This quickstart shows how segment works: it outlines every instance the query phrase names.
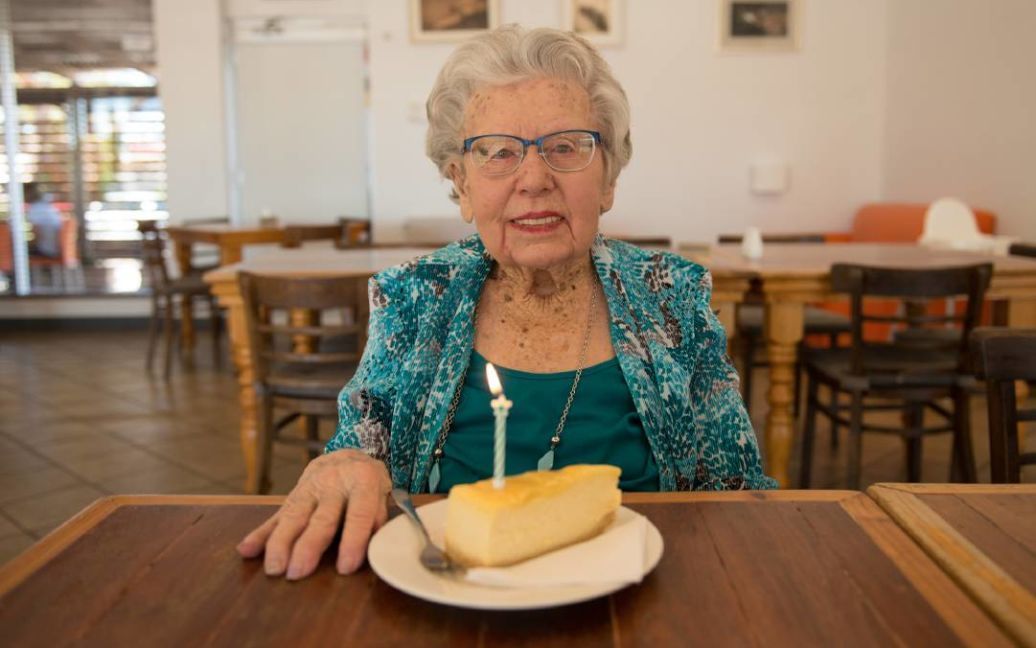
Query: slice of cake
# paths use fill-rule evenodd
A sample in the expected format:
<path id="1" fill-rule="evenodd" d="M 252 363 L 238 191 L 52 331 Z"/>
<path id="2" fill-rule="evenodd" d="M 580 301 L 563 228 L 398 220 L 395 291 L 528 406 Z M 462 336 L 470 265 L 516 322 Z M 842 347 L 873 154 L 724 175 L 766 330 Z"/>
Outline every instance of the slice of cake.
<path id="1" fill-rule="evenodd" d="M 610 525 L 622 499 L 618 484 L 621 469 L 607 465 L 574 465 L 555 471 L 533 471 L 506 478 L 504 489 L 495 489 L 489 479 L 470 484 L 455 486 L 449 491 L 445 545 L 450 558 L 468 566 L 499 566 L 512 564 L 597 535 Z"/>

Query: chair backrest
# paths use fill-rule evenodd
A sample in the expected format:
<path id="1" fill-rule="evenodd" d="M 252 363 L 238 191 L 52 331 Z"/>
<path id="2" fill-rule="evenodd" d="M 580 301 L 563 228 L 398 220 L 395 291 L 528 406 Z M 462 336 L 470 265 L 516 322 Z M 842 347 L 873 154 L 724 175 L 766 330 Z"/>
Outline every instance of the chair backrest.
<path id="1" fill-rule="evenodd" d="M 921 203 L 873 203 L 865 205 L 858 210 L 853 221 L 851 240 L 855 242 L 916 242 L 922 233 L 929 205 Z M 996 215 L 986 210 L 974 209 L 976 225 L 981 233 L 994 234 L 996 230 Z"/>
<path id="2" fill-rule="evenodd" d="M 138 221 L 137 227 L 141 235 L 141 255 L 144 269 L 150 285 L 154 288 L 161 288 L 167 285 L 170 279 L 165 257 L 165 232 L 152 221 Z"/>
<path id="3" fill-rule="evenodd" d="M 942 349 L 956 351 L 958 372 L 967 368 L 967 337 L 978 321 L 983 298 L 992 277 L 992 264 L 986 263 L 967 266 L 929 269 L 876 267 L 848 264 L 836 264 L 831 267 L 831 282 L 833 290 L 849 294 L 852 323 L 851 367 L 854 373 L 862 374 L 868 371 L 868 351 L 874 348 L 902 344 L 898 342 L 871 342 L 864 339 L 864 326 L 870 322 L 878 322 L 898 328 L 923 328 L 958 329 L 959 335 L 946 337 L 938 336 L 913 338 L 933 352 Z M 934 316 L 923 308 L 906 308 L 906 304 L 916 304 L 925 300 L 964 297 L 966 301 L 962 310 Z M 871 298 L 903 300 L 904 307 L 891 314 L 884 308 L 877 314 L 868 309 L 866 301 Z"/>
<path id="4" fill-rule="evenodd" d="M 61 265 L 67 268 L 77 268 L 80 264 L 80 259 L 78 241 L 78 222 L 75 218 L 67 217 L 63 217 L 59 233 L 60 261 Z"/>
<path id="5" fill-rule="evenodd" d="M 986 381 L 990 442 L 991 482 L 996 483 L 1016 483 L 1020 481 L 1020 467 L 1024 464 L 1036 463 L 1036 453 L 1019 454 L 1020 421 L 1036 421 L 1036 408 L 1019 409 L 1016 398 L 1015 380 L 1036 380 L 1036 329 L 1020 329 L 981 327 L 971 333 L 972 366 L 976 376 Z"/>
<path id="6" fill-rule="evenodd" d="M 1023 243 L 1015 243 L 1009 246 L 1009 254 L 1014 255 L 1032 257 L 1036 257 L 1036 244 L 1021 242 Z"/>
<path id="7" fill-rule="evenodd" d="M 340 239 L 335 245 L 342 248 L 359 246 L 371 243 L 371 224 L 369 219 L 350 217 L 339 217 L 338 222 L 341 232 Z"/>
<path id="8" fill-rule="evenodd" d="M 671 237 L 661 236 L 645 236 L 614 234 L 606 234 L 607 237 L 632 244 L 647 249 L 652 249 L 669 250 L 673 248 L 673 243 Z"/>
<path id="9" fill-rule="evenodd" d="M 10 228 L 11 220 L 2 220 L 0 223 L 0 272 L 8 273 L 13 271 L 13 243 Z"/>
<path id="10" fill-rule="evenodd" d="M 762 240 L 764 244 L 788 244 L 811 243 L 823 243 L 827 242 L 827 237 L 822 233 L 762 233 Z M 721 234 L 718 238 L 718 244 L 740 244 L 743 240 L 743 234 Z"/>
<path id="11" fill-rule="evenodd" d="M 331 277 L 276 277 L 240 272 L 238 278 L 249 332 L 250 352 L 257 382 L 262 383 L 273 369 L 279 366 L 356 364 L 362 355 L 366 341 L 367 307 L 366 280 Z"/>
<path id="12" fill-rule="evenodd" d="M 968 205 L 956 198 L 942 198 L 932 203 L 927 210 L 925 215 L 922 233 L 919 239 L 920 243 L 948 243 L 977 240 L 982 238 L 976 222 L 974 213 Z"/>
<path id="13" fill-rule="evenodd" d="M 305 241 L 327 240 L 339 242 L 343 235 L 342 226 L 338 223 L 333 224 L 298 224 L 286 225 L 284 229 L 284 237 L 282 241 L 282 247 L 291 248 L 301 247 Z"/>

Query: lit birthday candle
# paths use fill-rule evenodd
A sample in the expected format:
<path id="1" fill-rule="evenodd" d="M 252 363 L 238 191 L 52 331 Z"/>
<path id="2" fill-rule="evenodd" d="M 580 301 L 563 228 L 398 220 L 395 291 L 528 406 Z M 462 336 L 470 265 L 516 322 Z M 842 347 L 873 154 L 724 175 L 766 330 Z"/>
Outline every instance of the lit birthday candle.
<path id="1" fill-rule="evenodd" d="M 494 488 L 499 489 L 504 488 L 504 475 L 506 436 L 506 421 L 509 410 L 513 404 L 504 394 L 497 372 L 491 363 L 487 363 L 486 368 L 487 381 L 491 392 L 495 397 L 490 403 L 493 410 L 495 419 L 494 438 L 494 461 L 493 484 Z"/>

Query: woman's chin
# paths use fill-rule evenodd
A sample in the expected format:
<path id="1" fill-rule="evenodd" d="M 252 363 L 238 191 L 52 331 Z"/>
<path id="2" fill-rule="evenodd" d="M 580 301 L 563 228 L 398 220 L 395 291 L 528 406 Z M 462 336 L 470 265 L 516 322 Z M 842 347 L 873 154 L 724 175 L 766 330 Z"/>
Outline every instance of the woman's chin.
<path id="1" fill-rule="evenodd" d="M 519 248 L 509 250 L 509 256 L 513 264 L 520 267 L 539 270 L 565 266 L 584 258 L 589 252 L 589 247 L 580 251 L 570 243 L 563 245 L 556 242 L 545 242 L 537 244 L 524 245 Z"/>

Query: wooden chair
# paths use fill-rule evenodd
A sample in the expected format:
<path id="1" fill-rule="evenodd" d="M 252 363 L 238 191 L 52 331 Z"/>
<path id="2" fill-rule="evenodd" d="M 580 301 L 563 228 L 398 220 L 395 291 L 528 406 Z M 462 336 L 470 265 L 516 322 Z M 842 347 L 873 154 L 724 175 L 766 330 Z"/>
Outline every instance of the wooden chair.
<path id="1" fill-rule="evenodd" d="M 752 396 L 753 368 L 768 366 L 766 359 L 757 357 L 759 347 L 764 348 L 764 305 L 757 302 L 747 302 L 739 305 L 736 314 L 737 337 L 741 369 L 741 382 L 742 394 L 746 409 L 750 411 Z M 806 336 L 817 335 L 826 336 L 829 347 L 833 348 L 839 346 L 839 336 L 850 332 L 850 322 L 849 317 L 807 304 L 804 309 L 804 332 Z M 824 244 L 825 236 L 821 233 L 795 233 L 791 234 L 763 234 L 763 244 L 788 244 L 799 243 Z M 794 384 L 793 412 L 798 415 L 801 389 L 801 359 L 796 365 Z M 741 244 L 743 236 L 739 234 L 719 235 L 719 244 Z M 803 355 L 807 342 L 805 337 L 800 345 L 799 356 Z M 837 446 L 837 436 L 832 436 L 832 443 Z"/>
<path id="2" fill-rule="evenodd" d="M 220 363 L 220 341 L 222 325 L 221 313 L 208 287 L 198 273 L 176 278 L 170 277 L 165 260 L 165 233 L 152 221 L 140 221 L 137 228 L 141 233 L 141 249 L 143 266 L 149 280 L 151 300 L 151 310 L 146 367 L 149 372 L 153 369 L 153 362 L 160 328 L 163 336 L 164 350 L 163 377 L 168 380 L 171 374 L 173 347 L 179 336 L 174 323 L 174 315 L 178 304 L 187 299 L 199 299 L 205 301 L 209 309 L 213 351 L 213 362 L 218 367 Z"/>
<path id="3" fill-rule="evenodd" d="M 1036 421 L 1036 407 L 1020 410 L 1016 399 L 1015 380 L 1036 381 L 1036 329 L 1016 329 L 985 327 L 973 330 L 971 336 L 972 366 L 977 378 L 985 380 L 987 393 L 990 448 L 991 482 L 996 483 L 1020 483 L 1020 469 L 1022 465 L 1036 464 L 1036 452 L 1020 453 L 1020 421 Z"/>
<path id="4" fill-rule="evenodd" d="M 940 432 L 954 432 L 954 474 L 969 482 L 976 481 L 968 418 L 968 390 L 974 383 L 968 367 L 967 340 L 979 317 L 983 297 L 993 274 L 991 264 L 935 269 L 896 269 L 837 264 L 831 268 L 832 289 L 849 295 L 852 318 L 852 345 L 849 349 L 811 350 L 803 359 L 808 381 L 800 479 L 802 487 L 809 487 L 816 416 L 822 412 L 830 421 L 835 434 L 839 425 L 849 428 L 848 487 L 859 489 L 862 433 L 872 431 L 899 434 L 906 444 L 909 481 L 920 481 L 922 436 Z M 962 311 L 946 315 L 931 315 L 910 310 L 891 315 L 874 315 L 865 308 L 865 301 L 872 298 L 905 300 L 936 299 L 965 296 L 967 304 Z M 957 334 L 951 338 L 943 336 L 898 337 L 891 342 L 867 342 L 862 335 L 865 323 L 879 321 L 898 327 L 933 328 L 957 327 Z M 900 411 L 904 416 L 904 425 L 880 425 L 864 421 L 864 410 Z M 927 409 L 943 418 L 943 424 L 926 427 L 922 417 Z M 821 403 L 817 389 L 822 383 L 831 391 L 831 403 Z M 946 397 L 953 399 L 952 412 L 937 401 Z M 839 401 L 842 394 L 849 396 L 849 404 Z"/>
<path id="5" fill-rule="evenodd" d="M 57 257 L 44 256 L 30 252 L 29 258 L 30 270 L 46 268 L 52 286 L 67 288 L 73 283 L 82 283 L 82 265 L 79 252 L 78 229 L 78 223 L 76 219 L 66 216 L 62 218 L 58 238 L 59 253 Z"/>
<path id="6" fill-rule="evenodd" d="M 673 250 L 673 242 L 670 237 L 662 236 L 644 236 L 617 234 L 606 234 L 607 237 L 632 244 L 650 250 Z"/>
<path id="7" fill-rule="evenodd" d="M 370 219 L 349 217 L 339 217 L 338 222 L 341 231 L 341 235 L 336 243 L 336 247 L 343 248 L 356 247 L 371 244 L 371 224 Z"/>
<path id="8" fill-rule="evenodd" d="M 281 245 L 286 248 L 297 248 L 302 246 L 304 242 L 322 240 L 332 241 L 337 244 L 345 235 L 345 230 L 339 222 L 331 224 L 301 224 L 285 225 L 284 230 L 284 238 Z"/>
<path id="9" fill-rule="evenodd" d="M 191 244 L 191 269 L 196 272 L 201 273 L 217 268 L 221 265 L 221 252 L 219 246 L 209 243 L 199 243 Z M 203 216 L 205 217 L 187 218 L 183 219 L 181 224 L 186 227 L 216 225 L 227 226 L 231 224 L 229 216 Z"/>
<path id="10" fill-rule="evenodd" d="M 1012 244 L 1009 248 L 1009 254 L 1014 255 L 1032 257 L 1036 257 L 1036 244 L 1020 242 Z"/>
<path id="11" fill-rule="evenodd" d="M 249 350 L 253 364 L 258 436 L 258 466 L 260 491 L 268 492 L 273 442 L 304 444 L 313 459 L 323 447 L 318 432 L 319 419 L 336 419 L 338 393 L 355 372 L 366 343 L 366 281 L 335 278 L 288 278 L 262 276 L 241 271 L 238 276 L 249 333 Z M 287 426 L 300 418 L 305 422 L 306 438 L 294 438 L 280 434 Z M 276 410 L 281 410 L 281 417 L 275 418 Z"/>

